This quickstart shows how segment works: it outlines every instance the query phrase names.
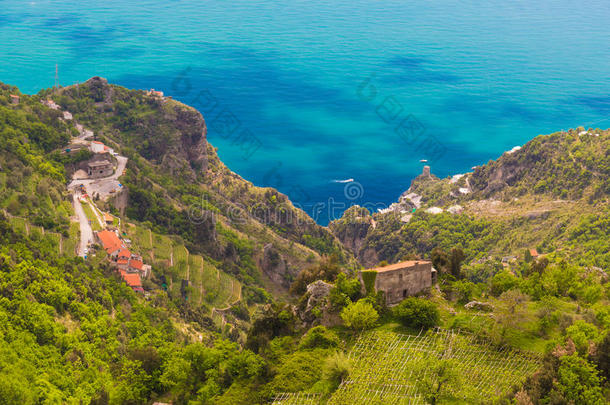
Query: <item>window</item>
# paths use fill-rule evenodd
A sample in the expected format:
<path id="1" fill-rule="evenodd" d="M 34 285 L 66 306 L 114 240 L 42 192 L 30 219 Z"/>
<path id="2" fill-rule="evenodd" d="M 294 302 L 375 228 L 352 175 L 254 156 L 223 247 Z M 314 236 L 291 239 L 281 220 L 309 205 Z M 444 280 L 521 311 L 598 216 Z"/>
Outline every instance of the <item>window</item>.
<path id="1" fill-rule="evenodd" d="M 403 274 L 399 274 L 399 281 L 402 281 L 403 279 Z"/>

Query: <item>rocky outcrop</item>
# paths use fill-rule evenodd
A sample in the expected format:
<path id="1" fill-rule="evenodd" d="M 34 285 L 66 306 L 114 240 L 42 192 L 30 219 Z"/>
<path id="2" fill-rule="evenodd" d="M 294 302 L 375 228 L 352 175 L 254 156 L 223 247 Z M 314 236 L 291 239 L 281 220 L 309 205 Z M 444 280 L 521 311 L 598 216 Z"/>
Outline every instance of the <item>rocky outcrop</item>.
<path id="1" fill-rule="evenodd" d="M 307 327 L 309 327 L 315 324 L 323 324 L 328 325 L 332 323 L 331 318 L 333 318 L 329 311 L 328 297 L 333 286 L 333 285 L 325 282 L 321 280 L 317 280 L 307 286 L 307 291 L 305 295 L 307 300 L 305 305 L 298 313 L 299 317 Z"/>
<path id="2" fill-rule="evenodd" d="M 76 117 L 90 126 L 96 128 L 100 135 L 107 135 L 121 145 L 134 148 L 144 157 L 173 174 L 187 175 L 191 173 L 203 172 L 207 171 L 207 129 L 203 116 L 195 109 L 167 97 L 153 97 L 142 91 L 125 89 L 119 86 L 109 84 L 105 78 L 94 77 L 83 83 L 63 88 L 60 95 L 64 97 L 58 99 L 62 107 L 74 113 Z M 92 102 L 97 111 L 97 115 L 91 116 L 90 104 L 82 103 L 83 99 Z M 81 99 L 81 103 L 73 102 Z"/>
<path id="3" fill-rule="evenodd" d="M 287 288 L 289 287 L 289 283 L 287 275 L 287 264 L 279 252 L 274 248 L 273 244 L 269 243 L 263 247 L 263 252 L 260 266 L 263 272 L 276 284 Z"/>
<path id="4" fill-rule="evenodd" d="M 354 254 L 360 263 L 367 267 L 375 265 L 378 261 L 377 255 L 373 249 L 367 248 L 366 244 L 367 238 L 371 230 L 375 228 L 375 221 L 367 209 L 359 206 L 353 206 L 346 210 L 341 218 L 330 223 L 329 228 L 334 235 Z"/>
<path id="5" fill-rule="evenodd" d="M 187 161 L 193 170 L 205 172 L 207 169 L 207 128 L 203 116 L 193 108 L 174 102 L 164 110 L 166 119 L 172 122 L 179 134 L 179 142 L 173 142 L 164 155 L 162 159 L 162 163 L 172 170 L 179 170 L 182 166 L 182 162 Z"/>
<path id="6" fill-rule="evenodd" d="M 483 311 L 488 312 L 493 311 L 494 308 L 492 304 L 484 302 L 476 301 L 471 301 L 466 304 L 465 303 L 465 308 L 468 309 Z"/>

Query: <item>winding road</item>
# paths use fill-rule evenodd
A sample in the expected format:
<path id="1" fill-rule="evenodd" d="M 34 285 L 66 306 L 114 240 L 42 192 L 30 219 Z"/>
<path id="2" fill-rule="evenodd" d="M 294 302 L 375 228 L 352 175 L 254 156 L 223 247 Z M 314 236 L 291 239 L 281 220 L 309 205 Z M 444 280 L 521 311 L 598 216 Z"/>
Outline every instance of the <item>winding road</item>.
<path id="1" fill-rule="evenodd" d="M 73 205 L 74 209 L 79 221 L 80 225 L 80 234 L 81 236 L 77 251 L 77 255 L 83 257 L 85 256 L 85 251 L 90 241 L 94 240 L 93 239 L 93 232 L 85 213 L 79 200 L 79 195 L 75 191 L 72 196 L 73 198 Z"/>
<path id="2" fill-rule="evenodd" d="M 77 188 L 83 185 L 88 195 L 91 196 L 98 194 L 101 200 L 106 200 L 111 194 L 112 190 L 118 191 L 120 188 L 118 179 L 123 173 L 127 163 L 128 159 L 122 156 L 116 156 L 117 160 L 117 168 L 111 176 L 105 178 L 95 179 L 74 180 L 68 185 L 68 189 L 72 191 L 73 199 L 73 206 L 80 225 L 80 234 L 81 236 L 77 254 L 82 257 L 85 257 L 85 251 L 87 247 L 93 240 L 93 232 L 91 226 L 79 200 L 80 192 Z"/>

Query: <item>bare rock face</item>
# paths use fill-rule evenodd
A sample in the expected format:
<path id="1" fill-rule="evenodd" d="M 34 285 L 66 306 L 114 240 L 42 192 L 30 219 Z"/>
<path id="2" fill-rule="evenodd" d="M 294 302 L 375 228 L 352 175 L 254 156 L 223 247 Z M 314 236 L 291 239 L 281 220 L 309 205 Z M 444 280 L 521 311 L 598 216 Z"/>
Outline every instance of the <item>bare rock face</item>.
<path id="1" fill-rule="evenodd" d="M 275 283 L 287 288 L 289 287 L 289 283 L 287 279 L 288 267 L 285 261 L 280 254 L 270 242 L 263 247 L 263 253 L 260 265 L 264 273 Z"/>
<path id="2" fill-rule="evenodd" d="M 465 306 L 466 309 L 470 309 L 489 312 L 489 311 L 493 311 L 493 305 L 489 303 L 477 301 L 470 301 L 472 302 L 468 302 Z"/>
<path id="3" fill-rule="evenodd" d="M 308 326 L 311 326 L 318 321 L 324 324 L 324 319 L 328 318 L 328 297 L 333 286 L 333 285 L 325 282 L 321 280 L 317 280 L 307 286 L 307 291 L 306 296 L 308 297 L 306 305 L 304 309 L 299 314 L 300 319 Z M 320 312 L 318 314 L 314 313 L 316 309 Z M 323 315 L 319 319 L 318 315 Z"/>
<path id="4" fill-rule="evenodd" d="M 374 223 L 373 219 L 367 209 L 359 206 L 353 206 L 346 210 L 341 218 L 330 223 L 329 228 L 334 235 L 350 250 L 359 257 L 362 250 L 365 246 L 367 236 Z"/>
<path id="5" fill-rule="evenodd" d="M 177 170 L 181 169 L 181 164 L 185 161 L 189 163 L 193 170 L 206 172 L 208 163 L 207 158 L 207 127 L 202 115 L 194 109 L 180 104 L 175 103 L 165 114 L 165 118 L 169 120 L 177 130 L 179 135 L 179 142 L 173 142 L 163 157 L 163 164 L 167 164 L 172 169 Z"/>

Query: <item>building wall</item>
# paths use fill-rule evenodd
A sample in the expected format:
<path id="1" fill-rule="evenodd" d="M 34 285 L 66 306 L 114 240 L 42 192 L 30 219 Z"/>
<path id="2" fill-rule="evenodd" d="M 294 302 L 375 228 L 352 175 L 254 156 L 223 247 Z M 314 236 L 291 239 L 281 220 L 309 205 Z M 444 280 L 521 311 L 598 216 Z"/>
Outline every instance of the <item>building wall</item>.
<path id="1" fill-rule="evenodd" d="M 432 266 L 431 262 L 422 262 L 412 266 L 390 271 L 384 271 L 378 272 L 375 282 L 375 287 L 377 291 L 385 291 L 386 303 L 390 305 L 398 303 L 405 298 L 416 294 L 432 286 Z"/>
<path id="2" fill-rule="evenodd" d="M 107 177 L 113 174 L 114 171 L 112 165 L 107 165 L 109 166 L 104 166 L 92 168 L 88 168 L 88 174 L 90 178 L 98 178 Z"/>

